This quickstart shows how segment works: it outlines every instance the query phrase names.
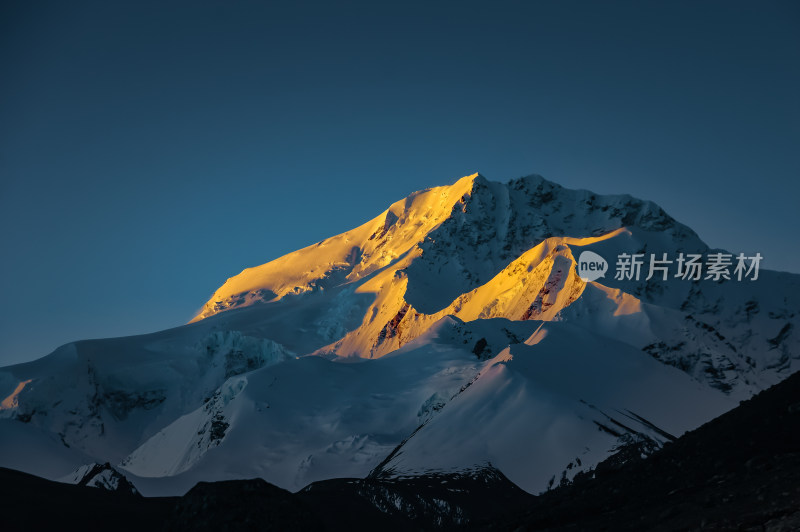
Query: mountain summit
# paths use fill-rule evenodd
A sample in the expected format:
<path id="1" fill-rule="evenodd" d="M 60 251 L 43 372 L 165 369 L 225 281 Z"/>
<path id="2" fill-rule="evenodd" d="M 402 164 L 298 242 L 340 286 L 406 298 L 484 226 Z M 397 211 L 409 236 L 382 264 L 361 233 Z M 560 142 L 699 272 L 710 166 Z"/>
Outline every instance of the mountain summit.
<path id="1" fill-rule="evenodd" d="M 568 190 L 534 175 L 517 179 L 505 184 L 490 182 L 478 173 L 460 179 L 452 185 L 423 190 L 395 203 L 377 217 L 359 227 L 257 267 L 247 269 L 226 281 L 192 321 L 203 319 L 223 311 L 265 302 L 276 302 L 286 297 L 348 285 L 360 287 L 359 293 L 379 293 L 398 275 L 406 279 L 404 298 L 418 311 L 430 314 L 446 309 L 457 298 L 488 283 L 504 269 L 547 239 L 566 237 L 572 245 L 583 246 L 631 231 L 665 232 L 670 240 L 685 247 L 702 251 L 708 249 L 691 230 L 672 219 L 657 205 L 627 196 L 599 196 L 590 192 Z"/>
<path id="2" fill-rule="evenodd" d="M 227 311 L 264 303 L 277 303 L 299 295 L 336 292 L 344 308 L 314 324 L 322 326 L 319 340 L 337 340 L 335 346 L 325 346 L 323 350 L 341 356 L 373 357 L 384 355 L 416 336 L 445 315 L 455 315 L 467 321 L 481 318 L 504 317 L 513 320 L 537 318 L 551 319 L 580 296 L 586 286 L 569 268 L 572 247 L 584 247 L 617 237 L 634 250 L 650 239 L 669 250 L 688 249 L 704 251 L 708 249 L 690 229 L 676 222 L 655 204 L 624 196 L 599 196 L 587 191 L 570 191 L 534 175 L 503 184 L 491 182 L 476 173 L 449 185 L 417 192 L 398 202 L 366 224 L 230 278 L 205 305 L 193 322 Z M 355 323 L 348 311 L 358 305 Z"/>
<path id="3" fill-rule="evenodd" d="M 720 254 L 655 204 L 625 195 L 600 195 L 584 190 L 569 190 L 535 175 L 497 184 L 476 173 L 449 185 L 415 192 L 359 227 L 228 278 L 188 325 L 147 335 L 70 343 L 37 361 L 0 369 L 0 464 L 57 479 L 87 464 L 108 463 L 126 476 L 143 494 L 182 494 L 198 481 L 259 477 L 293 491 L 312 482 L 337 477 L 393 478 L 441 473 L 480 474 L 497 469 L 528 492 L 537 493 L 570 479 L 630 443 L 653 449 L 716 416 L 800 368 L 800 340 L 796 334 L 800 302 L 800 276 L 761 269 L 757 280 L 676 277 L 674 271 L 648 279 L 647 263 L 639 277 L 613 275 L 618 257 L 658 257 L 676 267 L 679 256 Z M 604 275 L 590 282 L 580 276 L 575 262 L 586 251 L 608 262 Z"/>

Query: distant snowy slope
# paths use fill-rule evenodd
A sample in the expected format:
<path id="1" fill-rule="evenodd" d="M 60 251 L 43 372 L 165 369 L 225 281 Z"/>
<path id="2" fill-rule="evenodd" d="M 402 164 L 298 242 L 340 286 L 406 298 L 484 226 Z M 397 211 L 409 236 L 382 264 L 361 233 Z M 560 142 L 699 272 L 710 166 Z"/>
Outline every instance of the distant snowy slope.
<path id="1" fill-rule="evenodd" d="M 484 366 L 478 378 L 435 417 L 412 435 L 374 474 L 381 476 L 407 476 L 435 471 L 453 471 L 490 464 L 504 472 L 512 481 L 529 492 L 538 493 L 605 459 L 610 449 L 623 444 L 644 441 L 656 446 L 734 407 L 736 403 L 717 391 L 704 386 L 677 370 L 664 368 L 659 363 L 627 345 L 604 339 L 568 323 L 546 323 L 525 342 L 507 347 Z"/>

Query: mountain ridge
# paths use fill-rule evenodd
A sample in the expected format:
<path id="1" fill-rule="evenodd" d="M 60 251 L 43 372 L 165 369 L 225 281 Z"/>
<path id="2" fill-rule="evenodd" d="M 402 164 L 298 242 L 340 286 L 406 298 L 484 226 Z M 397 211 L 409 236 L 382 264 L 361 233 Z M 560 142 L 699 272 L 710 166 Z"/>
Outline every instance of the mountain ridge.
<path id="1" fill-rule="evenodd" d="M 261 477 L 287 490 L 328 478 L 364 476 L 386 461 L 385 475 L 409 476 L 495 465 L 522 488 L 533 493 L 546 489 L 551 478 L 570 478 L 632 439 L 661 447 L 665 433 L 679 435 L 786 377 L 800 366 L 800 339 L 796 334 L 800 309 L 800 276 L 761 269 L 758 282 L 615 279 L 582 280 L 575 270 L 576 257 L 587 249 L 610 260 L 622 253 L 708 253 L 712 251 L 696 234 L 653 203 L 622 195 L 606 196 L 566 189 L 535 175 L 496 184 L 475 173 L 446 186 L 415 192 L 360 226 L 229 278 L 191 323 L 173 329 L 126 338 L 73 342 L 36 361 L 0 369 L 0 464 L 58 479 L 86 464 L 105 463 L 123 470 L 144 494 L 178 494 L 200 481 Z"/>

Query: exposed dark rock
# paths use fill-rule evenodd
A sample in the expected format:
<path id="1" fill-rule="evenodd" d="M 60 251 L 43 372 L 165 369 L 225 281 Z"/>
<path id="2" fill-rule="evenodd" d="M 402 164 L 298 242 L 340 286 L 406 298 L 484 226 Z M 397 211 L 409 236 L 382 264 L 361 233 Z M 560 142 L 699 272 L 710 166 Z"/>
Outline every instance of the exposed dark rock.
<path id="1" fill-rule="evenodd" d="M 480 338 L 473 347 L 472 351 L 479 359 L 483 359 L 490 352 L 487 348 L 488 344 L 486 338 Z"/>
<path id="2" fill-rule="evenodd" d="M 399 324 L 403 319 L 410 308 L 409 303 L 404 303 L 394 317 L 384 326 L 380 332 L 378 341 L 379 343 L 388 338 L 392 338 L 400 334 Z"/>
<path id="3" fill-rule="evenodd" d="M 130 412 L 136 409 L 150 410 L 156 407 L 165 401 L 166 398 L 164 390 L 150 390 L 139 393 L 128 392 L 115 390 L 101 391 L 97 400 L 99 405 L 105 406 L 114 418 L 118 420 L 122 420 L 126 419 Z"/>
<path id="4" fill-rule="evenodd" d="M 107 462 L 103 464 L 91 464 L 89 468 L 84 472 L 82 477 L 73 482 L 77 485 L 90 487 L 134 495 L 139 495 L 138 491 L 132 483 L 126 477 Z"/>

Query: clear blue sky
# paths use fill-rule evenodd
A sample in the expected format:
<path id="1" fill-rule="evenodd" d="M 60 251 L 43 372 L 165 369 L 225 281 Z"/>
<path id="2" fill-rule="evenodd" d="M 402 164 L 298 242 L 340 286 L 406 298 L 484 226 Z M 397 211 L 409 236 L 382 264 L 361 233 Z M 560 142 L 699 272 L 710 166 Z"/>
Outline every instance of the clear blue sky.
<path id="1" fill-rule="evenodd" d="M 228 276 L 362 223 L 408 193 L 478 171 L 496 181 L 536 172 L 565 186 L 653 199 L 710 244 L 734 251 L 761 251 L 767 268 L 800 272 L 798 199 L 800 195 L 800 6 L 797 2 L 445 2 L 282 3 L 250 2 L 104 2 L 3 2 L 0 8 L 0 287 L 0 364 L 40 357 L 70 340 L 147 332 L 185 323 Z"/>

